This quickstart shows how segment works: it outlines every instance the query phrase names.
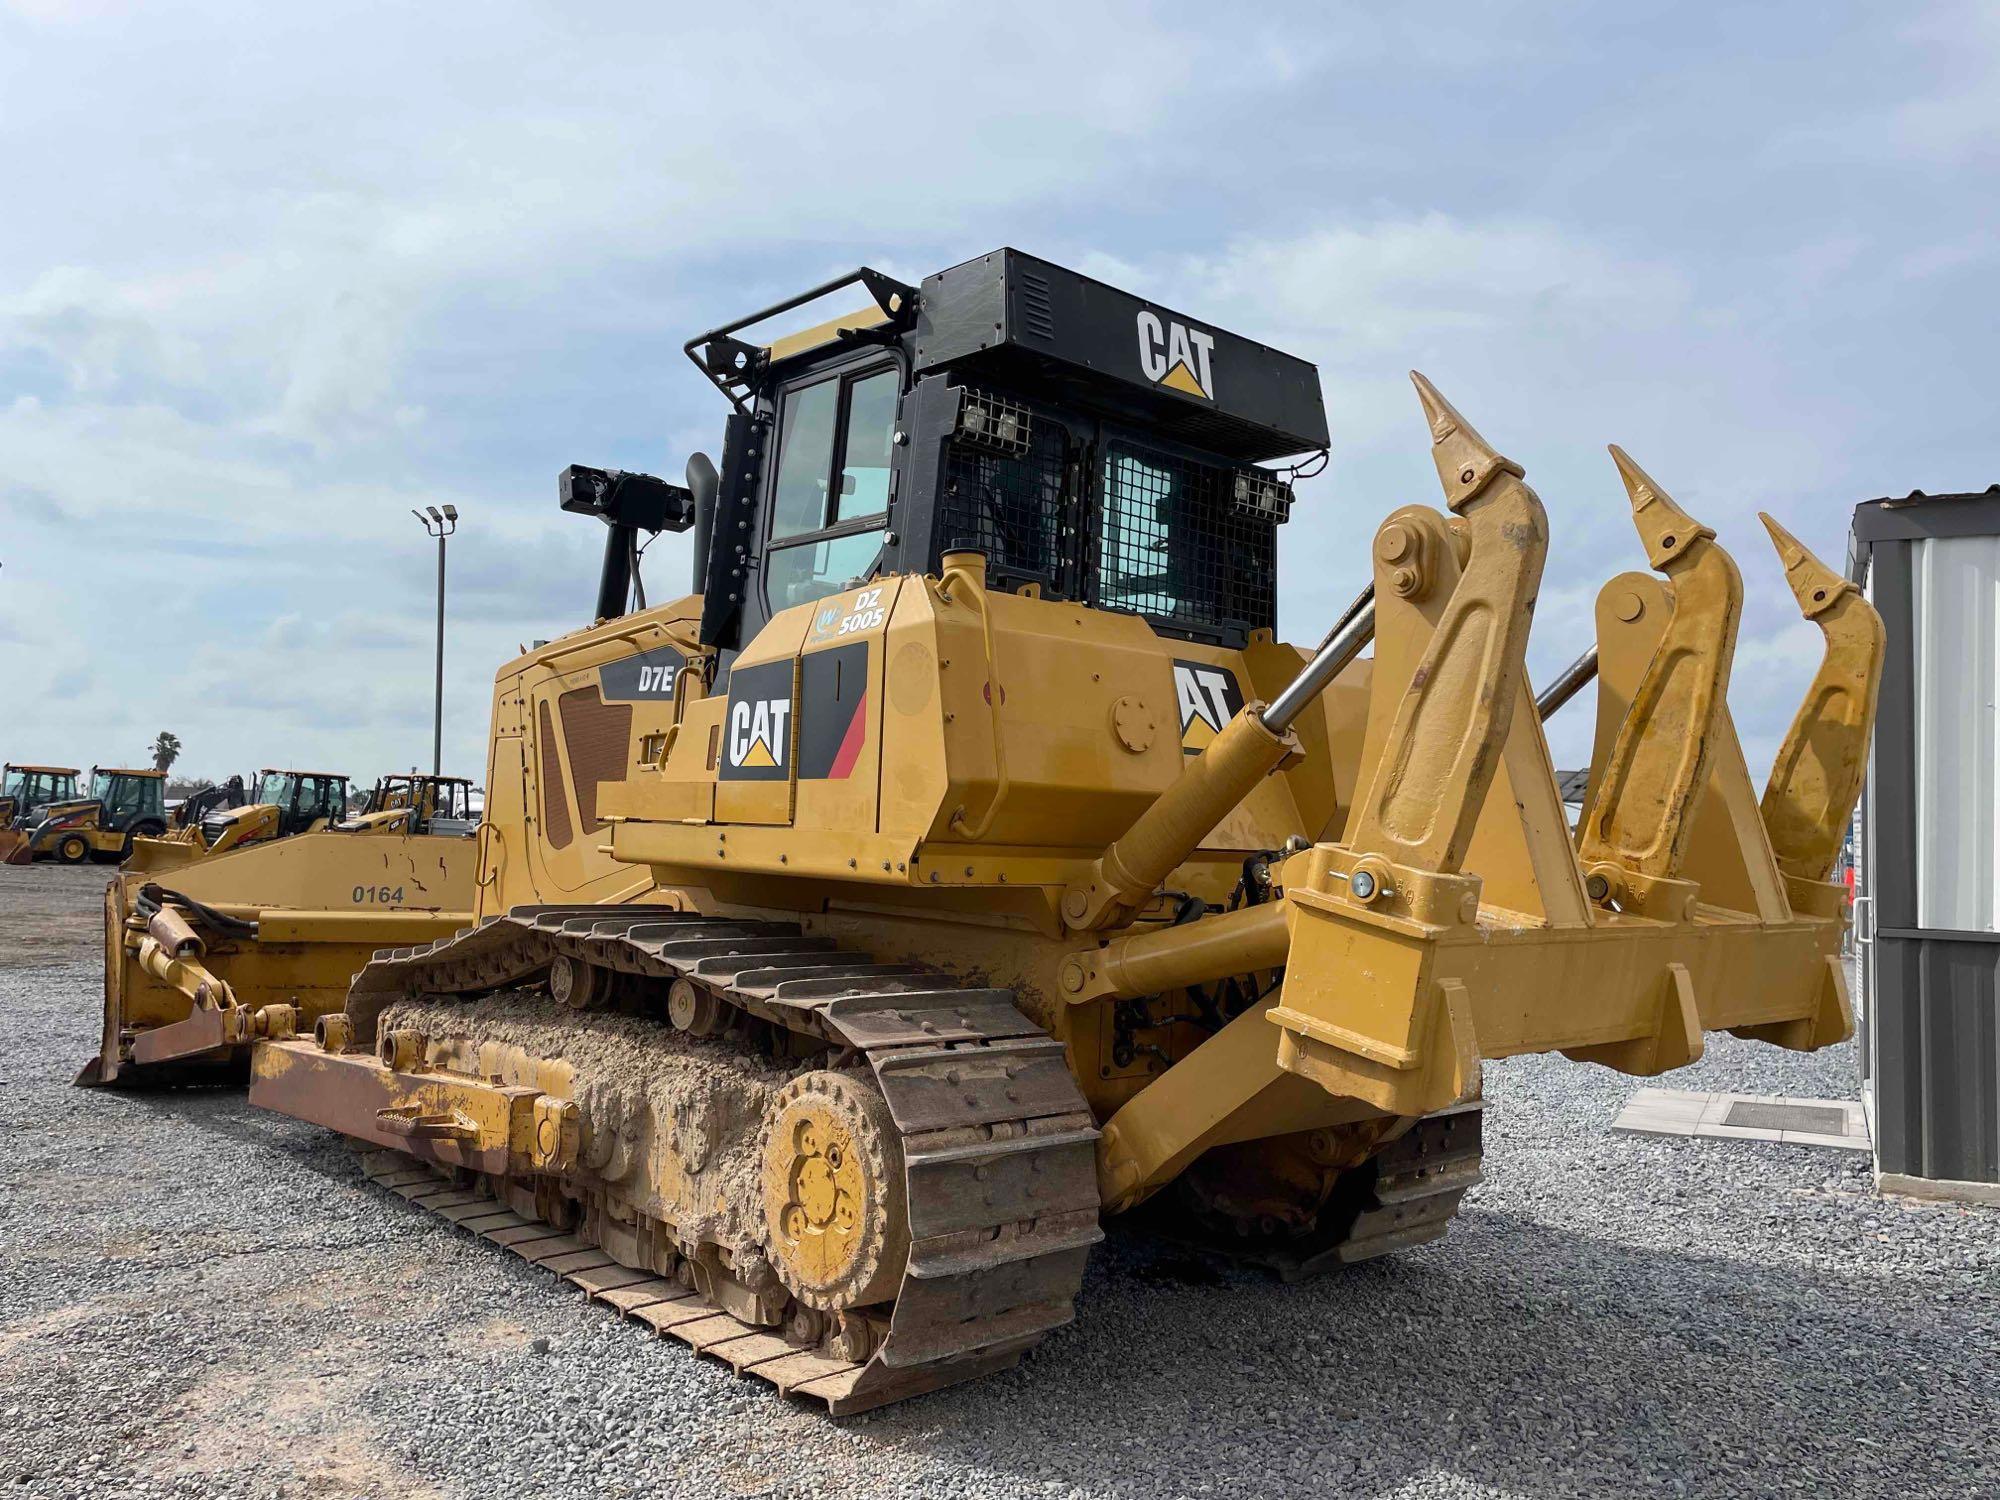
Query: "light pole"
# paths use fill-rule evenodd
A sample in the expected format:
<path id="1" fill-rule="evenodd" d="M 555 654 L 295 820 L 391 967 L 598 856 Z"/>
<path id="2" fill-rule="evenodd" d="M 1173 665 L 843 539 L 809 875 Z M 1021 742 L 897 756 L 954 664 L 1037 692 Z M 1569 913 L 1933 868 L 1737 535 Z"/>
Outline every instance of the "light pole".
<path id="1" fill-rule="evenodd" d="M 434 744 L 434 776 L 441 774 L 442 714 L 445 602 L 446 539 L 455 532 L 458 513 L 453 505 L 445 504 L 441 513 L 436 506 L 425 506 L 427 514 L 411 510 L 429 535 L 436 537 L 438 544 L 438 567 Z"/>

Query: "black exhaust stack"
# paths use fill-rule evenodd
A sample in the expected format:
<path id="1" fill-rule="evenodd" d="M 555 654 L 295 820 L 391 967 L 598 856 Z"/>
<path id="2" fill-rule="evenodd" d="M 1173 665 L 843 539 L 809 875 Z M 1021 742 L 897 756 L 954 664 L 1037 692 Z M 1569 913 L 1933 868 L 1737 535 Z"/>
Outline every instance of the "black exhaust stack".
<path id="1" fill-rule="evenodd" d="M 705 590 L 708 573 L 708 558 L 720 481 L 715 465 L 706 454 L 698 452 L 691 457 L 686 467 L 685 476 L 694 507 L 693 534 L 692 592 L 699 594 Z"/>
<path id="2" fill-rule="evenodd" d="M 639 532 L 684 531 L 697 522 L 695 499 L 690 489 L 638 472 L 606 470 L 573 464 L 559 475 L 560 505 L 567 512 L 599 516 L 609 527 L 594 618 L 605 621 L 629 613 Z"/>

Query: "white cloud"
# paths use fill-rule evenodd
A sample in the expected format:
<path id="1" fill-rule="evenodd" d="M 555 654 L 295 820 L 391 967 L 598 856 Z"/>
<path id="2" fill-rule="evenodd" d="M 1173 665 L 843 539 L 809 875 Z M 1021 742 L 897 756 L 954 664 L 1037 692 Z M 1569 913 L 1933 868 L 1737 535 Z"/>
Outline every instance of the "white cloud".
<path id="1" fill-rule="evenodd" d="M 688 450 L 718 444 L 719 404 L 677 354 L 688 333 L 866 259 L 911 278 L 1004 241 L 1023 244 L 1317 361 L 1336 443 L 1328 476 L 1306 488 L 1282 565 L 1287 633 L 1310 640 L 1359 582 L 1362 544 L 1389 508 L 1437 494 L 1405 368 L 1424 368 L 1500 448 L 1521 459 L 1550 508 L 1554 541 L 1531 668 L 1541 677 L 1572 656 L 1600 579 L 1641 562 L 1602 443 L 1618 440 L 1739 551 L 1751 595 L 1737 677 L 1747 740 L 1772 745 L 1790 711 L 1794 619 L 1750 513 L 1766 507 L 1833 558 L 1853 500 L 1881 492 L 1982 486 L 1998 476 L 1985 398 L 1945 374 L 1986 356 L 1996 30 L 1990 8 L 1940 5 L 1798 33 L 1787 17 L 1737 16 L 1726 52 L 1690 44 L 1686 19 L 1474 6 L 1404 14 L 1356 4 L 1161 17 L 1142 5 L 691 11 L 685 7 L 402 9 L 11 4 L 0 17 L 0 131 L 14 232 L 0 241 L 0 669 L 76 694 L 37 716 L 81 760 L 98 740 L 141 743 L 170 718 L 232 755 L 405 765 L 428 739 L 431 554 L 406 511 L 451 498 L 469 518 L 452 554 L 451 758 L 478 758 L 490 669 L 519 643 L 574 624 L 590 599 L 601 533 L 552 512 L 553 473 L 572 459 L 678 472 Z M 648 559 L 656 597 L 686 577 L 686 542 L 664 539 Z"/>

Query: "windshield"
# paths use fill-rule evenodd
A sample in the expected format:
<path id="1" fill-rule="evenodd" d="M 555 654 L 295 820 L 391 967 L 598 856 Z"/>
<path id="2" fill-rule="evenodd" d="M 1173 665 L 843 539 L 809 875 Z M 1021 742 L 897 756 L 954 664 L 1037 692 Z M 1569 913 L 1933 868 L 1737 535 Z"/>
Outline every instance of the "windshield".
<path id="1" fill-rule="evenodd" d="M 287 800 L 287 777 L 281 772 L 267 772 L 260 779 L 255 799 L 256 803 L 283 805 Z"/>
<path id="2" fill-rule="evenodd" d="M 114 779 L 111 773 L 100 771 L 93 771 L 89 795 L 93 799 L 102 800 L 107 798 L 114 783 Z"/>

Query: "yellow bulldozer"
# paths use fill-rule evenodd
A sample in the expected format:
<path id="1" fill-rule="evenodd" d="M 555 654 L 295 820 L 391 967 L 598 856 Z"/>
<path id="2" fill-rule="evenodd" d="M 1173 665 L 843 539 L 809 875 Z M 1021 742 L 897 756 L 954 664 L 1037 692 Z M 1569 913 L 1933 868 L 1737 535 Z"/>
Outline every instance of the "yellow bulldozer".
<path id="1" fill-rule="evenodd" d="M 106 893 L 104 1010 L 101 1048 L 78 1075 L 78 1084 L 150 1085 L 244 1080 L 252 1042 L 290 1033 L 343 1006 L 350 981 L 377 949 L 449 935 L 472 920 L 477 863 L 469 782 L 462 778 L 411 775 L 382 778 L 361 817 L 333 821 L 345 804 L 345 779 L 317 773 L 266 771 L 258 791 L 272 800 L 190 819 L 196 837 L 142 840 Z M 265 836 L 242 839 L 241 811 L 274 815 L 255 820 Z"/>
<path id="2" fill-rule="evenodd" d="M 1301 360 L 1027 255 L 1001 250 L 907 286 L 868 269 L 696 337 L 687 351 L 730 403 L 720 471 L 698 454 L 683 486 L 613 470 L 566 470 L 562 504 L 610 524 L 595 623 L 499 670 L 473 920 L 454 935 L 378 953 L 312 1033 L 255 1047 L 252 1101 L 351 1136 L 379 1182 L 655 1329 L 840 1414 L 1002 1369 L 1067 1320 L 1103 1217 L 1137 1211 L 1300 1276 L 1438 1236 L 1480 1171 L 1482 1062 L 1542 1051 L 1648 1078 L 1696 1059 L 1710 1030 L 1810 1051 L 1850 1035 L 1840 953 L 1846 893 L 1828 880 L 1862 776 L 1882 646 L 1881 623 L 1855 589 L 1767 520 L 1799 608 L 1825 632 L 1826 656 L 1759 798 L 1725 705 L 1743 586 L 1721 540 L 1616 448 L 1615 470 L 1648 563 L 1599 595 L 1596 651 L 1561 686 L 1597 679 L 1597 732 L 1582 822 L 1569 829 L 1523 657 L 1550 538 L 1525 476 L 1419 375 L 1415 383 L 1445 507 L 1399 506 L 1367 538 L 1371 581 L 1315 650 L 1275 638 L 1277 545 L 1298 473 L 1328 446 L 1316 370 Z M 690 597 L 628 611 L 639 532 L 694 528 L 698 578 Z M 865 310 L 763 343 L 742 335 L 853 287 Z"/>
<path id="3" fill-rule="evenodd" d="M 75 1080 L 80 1085 L 118 1084 L 123 1086 L 244 1081 L 255 1040 L 290 1035 L 344 1006 L 350 981 L 379 949 L 445 937 L 473 921 L 478 865 L 475 839 L 462 834 L 379 830 L 370 836 L 324 829 L 292 837 L 260 841 L 170 867 L 120 870 L 105 895 L 105 969 L 101 1044 Z"/>

